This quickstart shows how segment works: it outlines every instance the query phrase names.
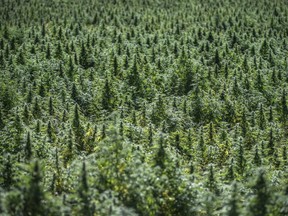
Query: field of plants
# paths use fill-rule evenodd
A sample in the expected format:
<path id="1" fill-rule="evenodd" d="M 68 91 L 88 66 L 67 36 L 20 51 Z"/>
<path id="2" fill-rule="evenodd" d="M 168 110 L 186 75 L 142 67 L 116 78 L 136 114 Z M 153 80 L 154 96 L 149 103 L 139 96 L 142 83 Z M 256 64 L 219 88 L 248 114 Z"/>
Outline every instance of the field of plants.
<path id="1" fill-rule="evenodd" d="M 33 216 L 92 216 L 129 215 L 160 216 L 239 216 L 288 216 L 288 87 L 288 4 L 286 0 L 79 0 L 0 0 L 0 215 Z"/>

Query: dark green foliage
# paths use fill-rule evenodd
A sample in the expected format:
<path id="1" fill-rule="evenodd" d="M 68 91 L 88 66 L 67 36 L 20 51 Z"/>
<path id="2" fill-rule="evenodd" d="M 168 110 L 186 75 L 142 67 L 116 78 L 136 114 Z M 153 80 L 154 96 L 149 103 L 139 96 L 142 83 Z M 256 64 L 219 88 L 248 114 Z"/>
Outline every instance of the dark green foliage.
<path id="1" fill-rule="evenodd" d="M 74 112 L 73 125 L 72 123 L 73 129 L 77 130 L 80 126 L 80 119 L 79 115 L 78 106 L 76 103 L 74 110 Z"/>
<path id="2" fill-rule="evenodd" d="M 41 215 L 45 214 L 45 204 L 44 202 L 45 198 L 43 190 L 41 184 L 41 179 L 40 168 L 38 162 L 36 161 L 34 165 L 29 183 L 27 187 L 24 192 L 23 205 L 23 211 L 24 215 Z"/>
<path id="3" fill-rule="evenodd" d="M 258 166 L 262 165 L 261 164 L 261 158 L 258 151 L 258 146 L 256 146 L 255 153 L 254 155 L 253 162 Z"/>
<path id="4" fill-rule="evenodd" d="M 235 177 L 234 168 L 234 162 L 232 157 L 231 162 L 228 168 L 228 170 L 226 175 L 226 179 L 231 182 L 232 181 L 233 181 Z"/>
<path id="5" fill-rule="evenodd" d="M 51 53 L 50 46 L 48 43 L 46 51 L 46 57 L 47 59 L 51 59 Z"/>
<path id="6" fill-rule="evenodd" d="M 80 101 L 79 100 L 78 93 L 75 83 L 73 83 L 72 88 L 71 94 L 71 98 L 76 102 Z"/>
<path id="7" fill-rule="evenodd" d="M 186 66 L 186 68 L 184 76 L 184 94 L 188 94 L 188 92 L 192 90 L 193 84 L 194 75 L 193 77 L 192 67 L 191 69 L 189 66 Z"/>
<path id="8" fill-rule="evenodd" d="M 67 139 L 66 143 L 65 143 L 66 145 L 63 151 L 63 162 L 65 167 L 67 167 L 67 164 L 72 160 L 74 151 L 73 146 L 74 145 L 73 141 L 73 137 L 72 130 L 70 130 Z"/>
<path id="9" fill-rule="evenodd" d="M 268 43 L 266 39 L 264 39 L 261 46 L 260 50 L 260 54 L 265 58 L 269 57 L 268 56 L 269 48 Z"/>
<path id="10" fill-rule="evenodd" d="M 111 111 L 113 107 L 113 94 L 110 84 L 108 80 L 108 78 L 106 78 L 105 81 L 105 83 L 102 94 L 102 105 L 103 109 L 108 110 L 106 111 Z"/>
<path id="11" fill-rule="evenodd" d="M 214 63 L 219 67 L 221 67 L 221 62 L 218 50 L 217 48 L 215 52 Z"/>
<path id="12" fill-rule="evenodd" d="M 119 72 L 119 67 L 118 60 L 116 55 L 113 55 L 113 64 L 112 62 L 113 72 L 114 76 L 117 76 Z"/>
<path id="13" fill-rule="evenodd" d="M 3 111 L 7 112 L 8 111 L 14 106 L 15 100 L 14 92 L 12 91 L 11 87 L 7 86 L 4 86 L 1 90 L 0 95 L 1 99 L 0 103 L 2 106 Z"/>
<path id="14" fill-rule="evenodd" d="M 166 115 L 165 110 L 166 112 L 165 104 L 161 95 L 158 95 L 158 99 L 157 97 L 155 106 L 153 106 L 153 110 L 151 119 L 154 124 L 158 124 L 158 126 L 160 122 L 162 122 Z"/>
<path id="15" fill-rule="evenodd" d="M 24 151 L 25 149 L 25 158 L 26 160 L 30 160 L 32 156 L 32 146 L 30 132 L 27 133 L 25 148 Z"/>
<path id="16" fill-rule="evenodd" d="M 148 138 L 150 147 L 153 143 L 153 133 L 152 126 L 150 123 L 149 128 L 149 133 Z"/>
<path id="17" fill-rule="evenodd" d="M 263 106 L 264 105 L 260 104 L 259 119 L 259 127 L 262 131 L 263 130 L 266 128 L 266 119 L 264 111 Z"/>
<path id="18" fill-rule="evenodd" d="M 287 121 L 288 111 L 286 99 L 286 93 L 285 88 L 282 92 L 281 104 L 282 108 L 282 121 L 285 123 Z"/>
<path id="19" fill-rule="evenodd" d="M 137 90 L 138 92 L 141 88 L 141 82 L 138 66 L 136 54 L 134 57 L 132 66 L 128 75 L 128 83 L 130 86 L 134 86 Z"/>
<path id="20" fill-rule="evenodd" d="M 12 184 L 13 184 L 14 180 L 13 178 L 14 174 L 12 162 L 11 157 L 9 154 L 5 159 L 5 161 L 3 165 L 3 167 L 1 167 L 1 174 L 2 184 L 4 188 L 9 189 Z"/>
<path id="21" fill-rule="evenodd" d="M 268 121 L 271 122 L 275 121 L 274 120 L 273 114 L 273 110 L 272 106 L 270 106 L 269 113 L 269 117 Z"/>
<path id="22" fill-rule="evenodd" d="M 198 150 L 197 153 L 198 151 L 198 155 L 197 155 L 199 159 L 202 163 L 204 163 L 206 154 L 206 148 L 204 138 L 203 132 L 203 128 L 201 128 L 200 137 L 197 150 Z"/>
<path id="23" fill-rule="evenodd" d="M 72 126 L 75 136 L 75 140 L 78 145 L 78 147 L 80 150 L 84 150 L 83 141 L 84 131 L 80 121 L 79 109 L 77 104 L 76 103 L 74 110 L 74 115 L 73 119 Z"/>
<path id="24" fill-rule="evenodd" d="M 38 98 L 36 96 L 33 108 L 33 112 L 32 110 L 33 114 L 33 116 L 36 118 L 40 118 L 41 114 L 41 110 L 40 106 L 38 102 Z"/>
<path id="25" fill-rule="evenodd" d="M 203 101 L 199 93 L 198 94 L 197 92 L 196 97 L 192 105 L 192 115 L 195 121 L 195 122 L 200 123 L 203 119 L 204 109 L 203 111 L 204 107 Z"/>
<path id="26" fill-rule="evenodd" d="M 93 215 L 93 208 L 91 208 L 90 200 L 89 196 L 89 192 L 87 176 L 85 161 L 84 163 L 83 161 L 82 170 L 80 184 L 80 188 L 79 186 L 78 190 L 80 201 L 80 212 L 79 210 L 80 215 L 84 215 L 91 216 Z"/>
<path id="27" fill-rule="evenodd" d="M 53 142 L 54 139 L 53 134 L 53 127 L 51 121 L 48 121 L 47 130 L 48 141 L 51 142 Z"/>
<path id="28" fill-rule="evenodd" d="M 83 68 L 87 69 L 88 67 L 88 52 L 87 54 L 86 48 L 84 44 L 85 43 L 82 43 L 81 50 L 79 56 L 79 63 Z"/>
<path id="29" fill-rule="evenodd" d="M 166 153 L 164 145 L 164 140 L 162 136 L 161 135 L 158 148 L 157 152 L 155 156 L 155 165 L 160 167 L 161 169 L 165 169 L 166 165 L 165 166 L 166 157 Z"/>
<path id="30" fill-rule="evenodd" d="M 215 178 L 213 167 L 213 165 L 210 165 L 209 170 L 207 184 L 207 186 L 209 190 L 217 195 L 219 195 L 219 190 L 217 184 L 217 182 Z"/>
<path id="31" fill-rule="evenodd" d="M 265 91 L 264 90 L 264 83 L 260 70 L 257 71 L 257 76 L 255 82 L 255 87 L 261 92 Z"/>
<path id="32" fill-rule="evenodd" d="M 2 112 L 0 110 L 0 130 L 1 130 L 5 127 L 5 123 L 2 116 Z"/>
<path id="33" fill-rule="evenodd" d="M 245 137 L 247 133 L 249 127 L 246 115 L 246 111 L 244 109 L 242 112 L 241 123 L 242 133 L 243 135 L 241 136 Z"/>
<path id="34" fill-rule="evenodd" d="M 26 102 L 29 104 L 30 103 L 32 103 L 33 96 L 32 89 L 30 88 L 28 93 L 27 96 Z"/>
<path id="35" fill-rule="evenodd" d="M 229 216 L 236 216 L 240 215 L 240 213 L 238 203 L 238 197 L 237 184 L 234 182 L 232 186 L 232 192 L 228 205 L 228 211 L 226 215 Z"/>
<path id="36" fill-rule="evenodd" d="M 21 133 L 23 129 L 22 123 L 19 115 L 17 113 L 14 117 L 13 126 L 18 134 L 22 134 Z"/>
<path id="37" fill-rule="evenodd" d="M 54 115 L 54 110 L 52 98 L 51 96 L 49 99 L 49 115 L 52 116 Z"/>
<path id="38" fill-rule="evenodd" d="M 237 170 L 240 175 L 243 175 L 245 170 L 246 162 L 244 154 L 244 150 L 242 145 L 240 142 L 237 152 L 237 159 L 236 157 Z"/>
<path id="39" fill-rule="evenodd" d="M 28 0 L 0 0 L 0 206 L 0 215 L 206 215 L 287 215 L 287 151 L 288 125 L 287 90 L 288 74 L 287 43 L 288 9 L 284 1 L 227 1 L 168 0 L 160 1 L 115 0 L 111 1 L 73 0 Z M 258 180 L 255 174 L 258 168 L 265 170 L 265 178 L 259 174 Z M 43 183 L 40 177 L 39 164 L 43 166 Z M 29 168 L 34 165 L 34 172 L 30 175 Z M 250 181 L 256 184 L 257 188 L 251 187 Z"/>
<path id="40" fill-rule="evenodd" d="M 68 73 L 67 74 L 70 79 L 72 79 L 74 74 L 74 64 L 71 56 L 69 56 L 68 71 Z"/>
<path id="41" fill-rule="evenodd" d="M 23 65 L 25 65 L 26 62 L 25 57 L 23 50 L 21 50 L 18 55 L 17 58 L 17 63 Z"/>
<path id="42" fill-rule="evenodd" d="M 287 147 L 285 146 L 283 146 L 282 155 L 283 160 L 285 165 L 286 165 L 288 161 L 287 160 Z"/>
<path id="43" fill-rule="evenodd" d="M 270 194 L 269 194 L 267 182 L 265 178 L 264 171 L 262 170 L 260 170 L 256 181 L 253 187 L 254 192 L 254 196 L 252 202 L 251 200 L 251 205 L 250 207 L 251 211 L 251 215 L 256 216 L 263 216 L 268 215 L 268 205 L 270 201 Z"/>
<path id="44" fill-rule="evenodd" d="M 59 59 L 62 59 L 63 58 L 63 54 L 61 42 L 58 42 L 55 52 L 55 57 Z"/>
<path id="45" fill-rule="evenodd" d="M 267 144 L 268 150 L 268 155 L 273 155 L 275 151 L 275 147 L 274 140 L 273 131 L 271 127 L 270 131 L 269 136 L 268 146 Z"/>
<path id="46" fill-rule="evenodd" d="M 41 129 L 41 124 L 39 120 L 37 120 L 35 131 L 38 135 L 39 134 Z"/>
<path id="47" fill-rule="evenodd" d="M 63 67 L 61 62 L 60 61 L 59 68 L 59 75 L 62 79 L 64 76 Z"/>

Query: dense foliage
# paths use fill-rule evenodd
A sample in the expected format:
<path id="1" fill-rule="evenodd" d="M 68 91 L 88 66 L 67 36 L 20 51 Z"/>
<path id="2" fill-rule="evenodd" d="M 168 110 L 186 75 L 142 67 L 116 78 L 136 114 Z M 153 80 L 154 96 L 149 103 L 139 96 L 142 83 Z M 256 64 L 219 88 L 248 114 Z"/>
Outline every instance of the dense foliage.
<path id="1" fill-rule="evenodd" d="M 245 0 L 241 1 L 223 0 L 110 0 L 0 0 L 0 188 L 0 214 L 7 215 L 171 215 L 230 215 L 272 216 L 288 215 L 288 161 L 287 157 L 288 127 L 287 87 L 288 79 L 288 9 L 286 0 Z"/>

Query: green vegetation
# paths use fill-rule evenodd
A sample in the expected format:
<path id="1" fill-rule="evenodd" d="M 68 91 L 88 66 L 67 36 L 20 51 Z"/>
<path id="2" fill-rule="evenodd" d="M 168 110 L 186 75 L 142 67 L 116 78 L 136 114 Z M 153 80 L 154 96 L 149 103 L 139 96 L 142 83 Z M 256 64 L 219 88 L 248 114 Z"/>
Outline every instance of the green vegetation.
<path id="1" fill-rule="evenodd" d="M 158 1 L 148 0 L 0 0 L 0 215 L 32 216 L 37 215 L 173 215 L 288 216 L 288 161 L 287 157 L 288 127 L 287 87 L 288 79 L 288 9 L 286 0 L 233 1 L 229 0 L 164 0 Z"/>

